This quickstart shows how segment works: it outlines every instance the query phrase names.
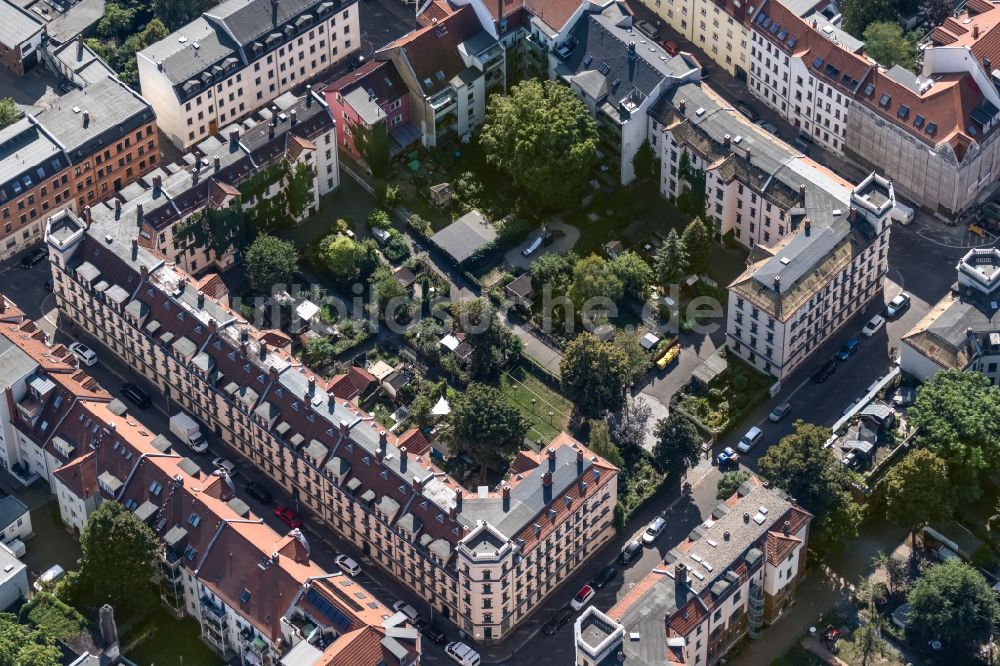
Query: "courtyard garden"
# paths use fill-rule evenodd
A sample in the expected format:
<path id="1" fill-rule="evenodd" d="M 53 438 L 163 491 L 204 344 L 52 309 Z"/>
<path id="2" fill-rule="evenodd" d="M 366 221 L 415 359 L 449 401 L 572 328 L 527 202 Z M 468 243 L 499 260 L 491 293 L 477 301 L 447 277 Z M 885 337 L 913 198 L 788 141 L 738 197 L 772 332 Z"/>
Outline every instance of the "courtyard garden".
<path id="1" fill-rule="evenodd" d="M 716 353 L 725 360 L 726 367 L 705 386 L 694 387 L 690 385 L 674 396 L 674 407 L 693 420 L 704 432 L 717 435 L 726 432 L 756 405 L 767 398 L 770 386 L 774 383 L 773 377 L 762 375 L 724 347 Z"/>
<path id="2" fill-rule="evenodd" d="M 543 447 L 560 433 L 567 430 L 572 409 L 572 404 L 521 364 L 502 373 L 499 384 L 501 391 L 511 405 L 515 406 L 530 425 L 526 439 L 539 449 Z"/>

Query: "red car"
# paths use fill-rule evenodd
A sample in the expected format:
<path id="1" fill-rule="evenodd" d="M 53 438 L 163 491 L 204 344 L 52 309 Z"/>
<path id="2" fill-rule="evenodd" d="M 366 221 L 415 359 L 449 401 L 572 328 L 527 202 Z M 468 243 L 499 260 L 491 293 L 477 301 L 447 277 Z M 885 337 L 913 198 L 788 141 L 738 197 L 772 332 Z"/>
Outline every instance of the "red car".
<path id="1" fill-rule="evenodd" d="M 585 585 L 572 600 L 570 603 L 570 608 L 574 611 L 578 611 L 590 601 L 592 600 L 596 593 L 594 589 L 589 585 Z"/>
<path id="2" fill-rule="evenodd" d="M 293 529 L 301 527 L 304 524 L 295 511 L 290 508 L 279 506 L 275 508 L 274 513 L 280 520 Z"/>

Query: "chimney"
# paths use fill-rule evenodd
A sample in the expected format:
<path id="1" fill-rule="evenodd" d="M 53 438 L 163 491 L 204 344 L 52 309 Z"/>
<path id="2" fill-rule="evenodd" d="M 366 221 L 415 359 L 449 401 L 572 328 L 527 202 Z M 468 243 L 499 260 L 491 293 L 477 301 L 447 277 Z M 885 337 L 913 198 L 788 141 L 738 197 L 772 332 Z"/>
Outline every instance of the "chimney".
<path id="1" fill-rule="evenodd" d="M 387 448 L 388 440 L 387 432 L 384 430 L 379 430 L 379 448 L 384 454 Z"/>
<path id="2" fill-rule="evenodd" d="M 131 240 L 131 247 L 133 255 L 134 257 L 137 252 L 138 248 L 138 238 L 136 237 L 132 237 Z"/>
<path id="3" fill-rule="evenodd" d="M 315 392 L 316 384 L 316 380 L 315 376 L 310 376 L 308 379 L 308 395 L 312 396 Z"/>
<path id="4" fill-rule="evenodd" d="M 249 328 L 243 327 L 240 332 L 240 339 L 241 343 L 247 343 L 249 339 Z"/>
<path id="5" fill-rule="evenodd" d="M 790 532 L 790 521 L 785 520 L 783 524 L 782 531 L 784 536 L 789 536 Z"/>
<path id="6" fill-rule="evenodd" d="M 217 321 L 213 318 L 208 319 L 208 330 L 210 334 L 215 334 L 218 330 L 218 326 Z"/>
<path id="7" fill-rule="evenodd" d="M 205 301 L 205 293 L 200 289 L 197 293 L 197 300 L 199 308 L 203 308 Z"/>
<path id="8" fill-rule="evenodd" d="M 731 537 L 731 533 L 727 530 L 726 530 L 723 535 L 723 539 L 728 542 L 729 541 Z"/>
<path id="9" fill-rule="evenodd" d="M 743 523 L 748 524 L 750 520 L 750 514 L 746 511 L 743 515 Z"/>
<path id="10" fill-rule="evenodd" d="M 983 57 L 983 65 L 984 69 L 988 74 L 992 75 L 991 60 L 987 57 Z"/>
<path id="11" fill-rule="evenodd" d="M 270 124 L 268 128 L 268 136 L 270 140 L 273 140 L 275 136 L 275 128 L 274 124 Z"/>
<path id="12" fill-rule="evenodd" d="M 160 192 L 162 188 L 162 176 L 157 174 L 152 177 L 152 182 L 153 186 L 154 196 L 157 196 Z"/>
<path id="13" fill-rule="evenodd" d="M 239 143 L 240 134 L 239 129 L 232 129 L 229 134 L 229 140 L 232 148 L 236 148 Z"/>
<path id="14" fill-rule="evenodd" d="M 6 300 L 1 294 L 0 297 L 0 313 L 1 313 L 5 312 L 6 306 Z"/>
<path id="15" fill-rule="evenodd" d="M 260 358 L 263 359 L 267 356 L 268 350 L 268 344 L 264 341 L 260 342 L 259 352 Z M 199 298 L 199 303 L 201 303 L 201 298 Z"/>
<path id="16" fill-rule="evenodd" d="M 684 115 L 686 111 L 686 101 L 682 99 L 683 100 L 679 100 L 678 105 L 678 109 L 680 113 L 680 114 Z"/>
<path id="17" fill-rule="evenodd" d="M 384 459 L 385 451 L 380 448 L 380 449 L 376 450 L 375 455 L 376 459 L 380 462 Z"/>
<path id="18" fill-rule="evenodd" d="M 240 343 L 240 353 L 241 357 L 246 358 L 248 353 L 248 342 L 244 341 Z"/>
<path id="19" fill-rule="evenodd" d="M 724 135 L 723 140 L 724 146 L 726 149 L 730 148 L 731 144 L 731 137 L 728 133 Z"/>
<path id="20" fill-rule="evenodd" d="M 750 147 L 748 146 L 745 151 L 745 157 L 747 161 L 750 161 L 752 156 L 752 152 Z"/>
<path id="21" fill-rule="evenodd" d="M 551 488 L 552 484 L 552 471 L 546 471 L 543 475 L 542 479 L 542 483 L 545 488 Z"/>
<path id="22" fill-rule="evenodd" d="M 307 84 L 306 89 L 306 108 L 310 108 L 312 104 L 313 99 L 312 98 L 312 86 Z"/>
<path id="23" fill-rule="evenodd" d="M 143 217 L 144 210 L 143 208 L 143 204 L 140 202 L 136 204 L 136 213 L 138 221 L 141 224 Z"/>
<path id="24" fill-rule="evenodd" d="M 805 235 L 809 237 L 811 230 L 811 220 L 808 218 L 806 218 L 803 223 L 804 231 Z"/>
<path id="25" fill-rule="evenodd" d="M 799 189 L 799 193 L 800 203 L 804 204 L 805 202 L 806 188 L 806 184 L 800 184 Z"/>
<path id="26" fill-rule="evenodd" d="M 82 59 L 84 51 L 84 46 L 85 44 L 83 35 L 82 33 L 77 36 L 78 58 Z"/>
<path id="27" fill-rule="evenodd" d="M 584 453 L 582 449 L 577 449 L 577 456 L 576 460 L 577 464 L 577 475 L 579 476 L 583 474 L 584 462 Z"/>
<path id="28" fill-rule="evenodd" d="M 635 62 L 636 58 L 636 46 L 634 41 L 630 41 L 628 48 L 628 58 L 629 62 Z"/>
<path id="29" fill-rule="evenodd" d="M 220 157 L 216 155 L 213 159 L 215 172 L 219 170 L 221 165 L 220 162 Z"/>
<path id="30" fill-rule="evenodd" d="M 685 564 L 681 563 L 677 563 L 675 566 L 675 580 L 678 585 L 688 585 L 688 568 Z"/>
<path id="31" fill-rule="evenodd" d="M 279 372 L 277 367 L 271 366 L 269 369 L 269 376 L 272 381 L 276 381 L 278 378 Z"/>
<path id="32" fill-rule="evenodd" d="M 455 510 L 456 514 L 461 512 L 463 507 L 463 496 L 464 494 L 462 488 L 456 489 L 454 497 L 455 501 Z"/>
<path id="33" fill-rule="evenodd" d="M 775 276 L 773 282 L 773 287 L 775 292 L 780 293 L 781 289 L 780 288 L 780 276 Z"/>
<path id="34" fill-rule="evenodd" d="M 289 114 L 290 116 L 290 126 L 294 127 L 297 123 L 297 113 L 295 109 L 291 109 Z"/>
<path id="35" fill-rule="evenodd" d="M 973 39 L 978 39 L 980 35 L 980 28 L 978 24 L 973 26 Z"/>
<path id="36" fill-rule="evenodd" d="M 271 0 L 272 14 L 272 25 L 277 28 L 278 22 L 278 12 L 279 0 Z"/>
<path id="37" fill-rule="evenodd" d="M 82 120 L 84 129 L 85 128 L 89 127 L 90 119 L 90 115 L 88 110 L 83 110 L 82 115 Z"/>
<path id="38" fill-rule="evenodd" d="M 550 470 L 554 470 L 556 465 L 556 452 L 554 448 L 551 447 L 547 449 L 547 453 L 548 465 Z"/>
<path id="39" fill-rule="evenodd" d="M 103 604 L 99 611 L 99 620 L 101 637 L 105 647 L 109 649 L 118 644 L 118 632 L 115 620 L 113 607 L 109 604 Z"/>
<path id="40" fill-rule="evenodd" d="M 116 219 L 120 217 L 121 213 L 122 203 L 120 199 L 116 197 L 115 200 L 115 213 Z"/>
<path id="41" fill-rule="evenodd" d="M 339 429 L 341 434 L 346 437 L 349 433 L 350 428 L 348 422 L 342 419 L 339 424 Z"/>
<path id="42" fill-rule="evenodd" d="M 856 207 L 852 206 L 849 209 L 848 218 L 849 222 L 853 225 L 857 220 L 857 211 Z"/>
<path id="43" fill-rule="evenodd" d="M 145 265 L 141 265 L 140 270 L 140 276 L 142 281 L 144 282 L 148 277 L 148 267 Z"/>
<path id="44" fill-rule="evenodd" d="M 89 224 L 92 220 L 92 210 L 90 205 L 86 205 L 83 210 L 83 219 Z"/>
<path id="45" fill-rule="evenodd" d="M 508 485 L 504 485 L 501 490 L 503 502 L 509 502 L 511 495 L 511 490 Z"/>
<path id="46" fill-rule="evenodd" d="M 399 448 L 400 464 L 400 470 L 405 473 L 407 468 L 408 460 L 407 448 L 404 446 Z M 419 493 L 422 487 L 422 481 L 415 475 L 412 480 L 412 485 L 415 492 Z"/>
<path id="47" fill-rule="evenodd" d="M 196 155 L 195 160 L 195 171 L 198 172 L 201 170 L 202 164 L 201 156 L 200 155 Z"/>
<path id="48" fill-rule="evenodd" d="M 817 29 L 818 26 L 818 22 L 816 18 L 812 19 L 812 27 L 814 30 Z"/>

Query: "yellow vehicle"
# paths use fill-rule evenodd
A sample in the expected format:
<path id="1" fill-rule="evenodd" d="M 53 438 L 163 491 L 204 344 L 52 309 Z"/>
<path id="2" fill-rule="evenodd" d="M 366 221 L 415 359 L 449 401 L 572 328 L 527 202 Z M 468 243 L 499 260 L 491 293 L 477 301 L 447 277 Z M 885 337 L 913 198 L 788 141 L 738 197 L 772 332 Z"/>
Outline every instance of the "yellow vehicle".
<path id="1" fill-rule="evenodd" d="M 681 348 L 680 344 L 676 344 L 669 349 L 656 363 L 659 369 L 664 369 L 680 354 Z"/>

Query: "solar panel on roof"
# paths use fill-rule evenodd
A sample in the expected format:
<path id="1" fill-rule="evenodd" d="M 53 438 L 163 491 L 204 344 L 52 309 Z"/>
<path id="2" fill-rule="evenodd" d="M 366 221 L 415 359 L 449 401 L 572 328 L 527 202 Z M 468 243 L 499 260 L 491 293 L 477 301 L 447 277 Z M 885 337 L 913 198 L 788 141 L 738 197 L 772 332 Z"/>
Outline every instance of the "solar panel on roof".
<path id="1" fill-rule="evenodd" d="M 350 627 L 351 622 L 349 618 L 314 589 L 310 589 L 306 596 L 306 601 L 322 614 L 335 627 L 342 631 L 344 631 Z"/>

